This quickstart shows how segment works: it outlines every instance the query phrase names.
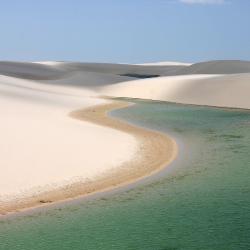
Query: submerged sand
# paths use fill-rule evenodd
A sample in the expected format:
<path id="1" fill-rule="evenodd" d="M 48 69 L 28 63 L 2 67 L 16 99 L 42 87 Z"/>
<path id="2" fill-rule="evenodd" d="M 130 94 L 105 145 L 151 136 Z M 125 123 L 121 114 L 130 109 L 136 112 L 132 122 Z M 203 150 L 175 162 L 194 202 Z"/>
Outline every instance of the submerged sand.
<path id="1" fill-rule="evenodd" d="M 170 163 L 177 156 L 177 146 L 174 140 L 164 134 L 154 131 L 149 130 L 129 124 L 108 116 L 107 113 L 112 110 L 127 107 L 130 103 L 119 101 L 113 101 L 113 102 L 83 109 L 84 110 L 77 110 L 70 113 L 71 118 L 93 123 L 121 131 L 129 134 L 135 137 L 139 145 L 136 155 L 138 155 L 121 166 L 109 171 L 95 179 L 83 182 L 79 181 L 65 186 L 44 192 L 20 199 L 2 202 L 0 209 L 0 214 L 4 214 L 12 212 L 17 212 L 28 208 L 42 206 L 46 204 L 74 198 L 86 196 L 97 192 L 111 189 L 115 187 L 126 185 L 160 170 Z"/>

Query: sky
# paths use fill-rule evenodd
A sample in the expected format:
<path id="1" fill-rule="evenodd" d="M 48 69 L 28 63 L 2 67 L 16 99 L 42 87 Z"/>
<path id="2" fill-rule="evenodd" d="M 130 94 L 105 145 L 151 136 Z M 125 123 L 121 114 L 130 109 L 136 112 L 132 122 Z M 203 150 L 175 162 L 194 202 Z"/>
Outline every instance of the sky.
<path id="1" fill-rule="evenodd" d="M 0 60 L 33 61 L 53 60 L 64 61 L 103 62 L 136 63 L 166 61 L 196 62 L 221 59 L 229 59 L 250 60 L 250 0 L 36 0 L 0 0 Z"/>

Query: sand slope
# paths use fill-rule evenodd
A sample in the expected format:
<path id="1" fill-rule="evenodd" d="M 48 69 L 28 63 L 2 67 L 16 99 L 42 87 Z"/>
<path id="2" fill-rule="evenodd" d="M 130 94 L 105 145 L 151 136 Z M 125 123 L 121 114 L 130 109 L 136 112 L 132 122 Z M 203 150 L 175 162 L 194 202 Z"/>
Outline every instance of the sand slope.
<path id="1" fill-rule="evenodd" d="M 134 64 L 136 65 L 151 66 L 172 66 L 170 65 L 175 66 L 189 66 L 192 64 L 190 63 L 177 62 L 169 61 L 165 61 L 161 62 L 154 62 L 148 63 Z"/>
<path id="2" fill-rule="evenodd" d="M 179 70 L 174 73 L 175 75 L 196 74 L 231 74 L 246 73 L 250 73 L 250 61 L 230 60 L 218 60 L 216 61 L 212 61 L 204 62 L 193 64 L 187 67 L 183 68 Z"/>
<path id="3" fill-rule="evenodd" d="M 0 112 L 1 116 L 0 131 L 0 135 L 1 139 L 0 148 L 1 155 L 0 160 L 0 200 L 12 199 L 17 196 L 29 195 L 34 191 L 38 192 L 57 187 L 71 182 L 93 178 L 122 164 L 133 156 L 137 147 L 137 143 L 134 137 L 122 132 L 81 121 L 71 118 L 68 114 L 73 110 L 99 104 L 105 101 L 89 97 L 93 92 L 85 90 L 80 91 L 67 87 L 51 86 L 34 83 L 35 82 L 3 76 L 0 76 Z"/>
<path id="4" fill-rule="evenodd" d="M 91 63 L 69 62 L 38 62 L 34 63 L 30 62 L 16 62 L 0 61 L 0 74 L 8 76 L 12 76 L 25 79 L 42 80 L 51 80 L 60 79 L 69 76 L 78 72 L 84 73 L 88 72 L 105 74 L 121 76 L 130 76 L 135 75 L 134 79 L 135 78 L 145 75 L 161 75 L 159 76 L 167 75 L 178 70 L 182 69 L 187 66 L 181 65 L 156 65 L 150 66 L 136 65 L 122 64 L 100 63 Z"/>
<path id="5" fill-rule="evenodd" d="M 100 90 L 104 95 L 120 97 L 127 97 L 147 99 L 166 101 L 189 104 L 208 105 L 212 106 L 231 107 L 243 108 L 250 109 L 250 100 L 249 96 L 250 90 L 250 74 L 236 74 L 234 75 L 193 75 L 175 76 L 141 80 L 126 82 L 111 85 L 104 87 Z"/>

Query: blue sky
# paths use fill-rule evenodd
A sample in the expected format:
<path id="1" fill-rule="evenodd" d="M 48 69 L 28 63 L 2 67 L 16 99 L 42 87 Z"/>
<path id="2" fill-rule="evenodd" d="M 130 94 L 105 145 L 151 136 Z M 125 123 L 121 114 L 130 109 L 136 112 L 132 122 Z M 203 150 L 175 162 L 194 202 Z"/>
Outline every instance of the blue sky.
<path id="1" fill-rule="evenodd" d="M 40 0 L 36 1 L 32 0 L 0 0 L 0 60 L 19 60 L 26 61 L 49 60 L 59 60 L 99 62 L 122 62 L 133 63 L 159 61 L 182 61 L 193 62 L 217 59 L 237 59 L 250 60 L 250 0 L 244 0 Z"/>

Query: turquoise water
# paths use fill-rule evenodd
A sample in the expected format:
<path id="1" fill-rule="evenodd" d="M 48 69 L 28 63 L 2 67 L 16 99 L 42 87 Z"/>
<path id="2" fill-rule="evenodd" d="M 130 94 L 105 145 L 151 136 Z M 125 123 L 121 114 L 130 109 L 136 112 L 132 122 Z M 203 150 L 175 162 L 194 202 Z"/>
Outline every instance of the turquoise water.
<path id="1" fill-rule="evenodd" d="M 12 250 L 61 249 L 85 249 L 96 250 L 100 249 L 109 250 L 115 249 L 162 250 L 185 249 L 250 249 L 250 112 L 246 111 L 219 109 L 213 108 L 151 102 L 137 101 L 137 105 L 123 110 L 112 112 L 113 115 L 137 124 L 162 131 L 167 131 L 170 135 L 175 136 L 183 149 L 180 153 L 180 157 L 168 168 L 160 178 L 127 191 L 88 201 L 84 201 L 63 207 L 50 209 L 27 216 L 18 217 L 10 220 L 0 221 L 0 249 Z"/>

